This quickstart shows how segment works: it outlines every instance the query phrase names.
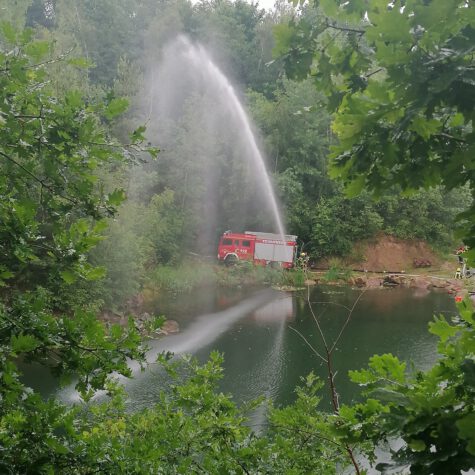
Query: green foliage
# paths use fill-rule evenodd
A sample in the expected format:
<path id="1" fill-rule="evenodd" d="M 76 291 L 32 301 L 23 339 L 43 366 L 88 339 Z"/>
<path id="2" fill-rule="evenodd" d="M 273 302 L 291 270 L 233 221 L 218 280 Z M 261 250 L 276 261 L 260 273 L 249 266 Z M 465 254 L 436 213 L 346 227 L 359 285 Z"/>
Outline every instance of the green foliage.
<path id="1" fill-rule="evenodd" d="M 71 283 L 78 278 L 94 279 L 101 276 L 101 269 L 92 269 L 83 256 L 100 241 L 104 227 L 103 218 L 113 215 L 124 197 L 124 192 L 118 189 L 106 194 L 96 174 L 98 169 L 111 163 L 124 161 L 132 150 L 140 146 L 140 139 L 131 144 L 129 151 L 122 148 L 107 135 L 94 111 L 103 109 L 100 104 L 86 106 L 79 91 L 69 91 L 62 100 L 55 97 L 48 85 L 46 68 L 40 64 L 45 61 L 54 61 L 44 43 L 31 40 L 32 32 L 26 31 L 18 36 L 21 46 L 11 44 L 12 34 L 3 39 L 0 70 L 0 107 L 1 127 L 0 165 L 2 172 L 0 182 L 1 251 L 4 271 L 10 274 L 9 284 L 12 288 L 33 289 L 46 275 L 51 284 Z"/>
<path id="2" fill-rule="evenodd" d="M 129 199 L 122 207 L 116 218 L 111 222 L 104 238 L 92 252 L 90 260 L 96 265 L 103 266 L 106 270 L 106 275 L 100 284 L 101 288 L 101 297 L 108 308 L 120 308 L 127 300 L 138 293 L 147 276 L 152 273 L 151 279 L 155 281 L 160 289 L 164 283 L 161 277 L 155 278 L 162 275 L 163 268 L 159 267 L 154 271 L 150 272 L 150 268 L 165 265 L 179 261 L 180 255 L 180 249 L 178 237 L 182 231 L 182 215 L 174 203 L 174 194 L 170 189 L 152 196 L 149 201 L 139 200 L 135 190 L 131 190 L 131 195 Z M 180 281 L 181 273 L 178 269 L 176 282 Z M 171 288 L 175 286 L 170 282 Z"/>
<path id="3" fill-rule="evenodd" d="M 157 266 L 147 278 L 145 282 L 146 293 L 165 291 L 177 294 L 185 293 L 201 287 L 213 286 L 228 287 L 252 287 L 268 285 L 303 288 L 306 277 L 305 272 L 299 269 L 283 269 L 276 267 L 255 265 L 251 262 L 241 261 L 229 266 L 221 265 L 212 265 L 208 263 L 190 261 L 176 266 Z"/>
<path id="4" fill-rule="evenodd" d="M 448 192 L 439 187 L 431 190 L 422 190 L 408 197 L 398 196 L 398 190 L 394 188 L 394 194 L 386 193 L 375 203 L 367 192 L 363 192 L 357 197 L 350 199 L 344 198 L 342 194 L 337 194 L 330 198 L 322 198 L 311 212 L 312 224 L 309 242 L 311 252 L 317 257 L 346 255 L 351 252 L 355 241 L 362 240 L 381 232 L 404 239 L 422 239 L 439 248 L 446 249 L 454 242 L 455 217 L 470 205 L 471 197 L 466 187 Z"/>
<path id="5" fill-rule="evenodd" d="M 345 182 L 347 193 L 353 196 L 366 189 L 381 197 L 377 210 L 398 235 L 422 235 L 448 242 L 449 235 L 439 226 L 427 226 L 427 217 L 447 206 L 447 201 L 439 201 L 438 189 L 418 196 L 430 200 L 430 205 L 412 198 L 402 205 L 398 198 L 385 197 L 395 184 L 406 191 L 443 185 L 449 190 L 459 187 L 474 196 L 475 182 L 470 171 L 473 167 L 473 49 L 475 30 L 473 3 L 462 0 L 441 1 L 381 2 L 323 0 L 314 2 L 316 8 L 281 30 L 278 45 L 289 74 L 300 79 L 311 74 L 319 91 L 326 92 L 328 109 L 334 113 L 332 128 L 338 140 L 331 153 L 331 175 Z M 369 369 L 351 373 L 353 380 L 366 387 L 367 398 L 364 403 L 341 408 L 337 429 L 346 443 L 371 439 L 375 447 L 399 438 L 404 442 L 401 447 L 392 449 L 390 463 L 380 463 L 376 468 L 386 474 L 409 469 L 411 473 L 428 474 L 460 473 L 475 466 L 473 418 L 474 385 L 473 362 L 475 354 L 474 317 L 472 306 L 465 302 L 459 306 L 460 319 L 451 325 L 441 317 L 432 324 L 430 330 L 440 337 L 439 350 L 441 358 L 430 371 L 407 374 L 404 364 L 391 355 L 375 356 L 370 361 Z M 475 214 L 472 200 L 470 209 L 458 215 L 464 240 L 473 247 Z M 368 457 L 374 459 L 374 448 L 369 448 Z"/>
<path id="6" fill-rule="evenodd" d="M 449 189 L 469 184 L 472 195 L 475 187 L 470 171 L 473 161 L 473 105 L 474 89 L 472 57 L 475 34 L 473 4 L 464 0 L 397 2 L 386 7 L 379 2 L 342 2 L 328 0 L 314 3 L 319 7 L 317 19 L 310 23 L 305 16 L 280 38 L 280 50 L 291 74 L 301 78 L 311 73 L 319 89 L 328 95 L 328 108 L 335 113 L 332 128 L 339 142 L 331 148 L 331 175 L 346 182 L 348 194 L 354 195 L 365 188 L 379 195 L 396 183 L 406 190 L 443 184 Z M 464 239 L 472 246 L 474 207 L 461 216 Z"/>
<path id="7" fill-rule="evenodd" d="M 302 382 L 302 386 L 296 388 L 297 401 L 292 405 L 281 409 L 271 409 L 269 416 L 270 429 L 269 427 L 270 450 L 275 454 L 269 473 L 286 473 L 293 474 L 308 473 L 331 474 L 341 473 L 342 469 L 348 464 L 345 458 L 344 449 L 339 440 L 335 436 L 332 427 L 332 416 L 316 410 L 321 399 L 316 394 L 324 385 L 311 373 Z"/>
<path id="8" fill-rule="evenodd" d="M 329 268 L 322 277 L 323 280 L 329 282 L 335 282 L 340 281 L 347 282 L 351 278 L 352 274 L 351 270 L 342 265 L 341 261 L 337 258 L 332 258 L 330 262 Z"/>
<path id="9" fill-rule="evenodd" d="M 343 255 L 349 253 L 355 241 L 372 236 L 383 228 L 383 219 L 374 209 L 373 205 L 366 195 L 352 200 L 345 199 L 341 194 L 328 199 L 323 198 L 317 204 L 312 214 L 312 224 L 310 244 L 314 254 L 318 257 L 329 255 Z"/>
<path id="10" fill-rule="evenodd" d="M 282 271 L 280 282 L 280 285 L 284 286 L 288 286 L 296 288 L 304 288 L 306 279 L 307 278 L 305 269 L 290 269 Z"/>
<path id="11" fill-rule="evenodd" d="M 233 287 L 236 286 L 246 286 L 253 287 L 267 285 L 301 287 L 298 283 L 302 280 L 302 272 L 295 270 L 289 270 L 278 267 L 256 265 L 248 261 L 241 261 L 229 267 L 223 266 L 218 267 L 216 271 L 219 284 L 223 286 Z"/>
<path id="12" fill-rule="evenodd" d="M 473 150 L 473 8 L 470 3 L 415 0 L 388 8 L 386 3 L 319 1 L 324 13 L 305 8 L 300 22 L 280 27 L 276 50 L 283 54 L 289 72 L 303 78 L 311 67 L 314 81 L 276 80 L 279 64 L 264 68 L 273 45 L 269 35 L 273 22 L 255 6 L 240 2 L 204 2 L 194 8 L 186 2 L 102 2 L 59 0 L 55 2 L 10 2 L 4 18 L 47 28 L 23 32 L 3 23 L 0 44 L 0 441 L 1 473 L 341 473 L 347 463 L 346 444 L 366 449 L 371 459 L 382 441 L 400 436 L 405 443 L 382 470 L 410 466 L 413 473 L 453 473 L 474 465 L 475 442 L 473 410 L 475 380 L 473 314 L 467 303 L 460 306 L 461 319 L 453 325 L 439 317 L 430 328 L 439 338 L 440 361 L 427 373 L 406 374 L 404 363 L 389 355 L 371 358 L 368 370 L 352 373 L 352 378 L 372 393 L 362 404 L 341 408 L 340 414 L 327 415 L 318 412 L 317 381 L 310 375 L 291 407 L 269 409 L 269 431 L 258 437 L 248 426 L 247 413 L 218 391 L 222 359 L 214 353 L 206 364 L 160 358 L 172 380 L 154 407 L 133 414 L 125 411 L 124 396 L 110 374 L 130 375 L 129 358 L 144 364 L 145 349 L 132 320 L 125 326 L 105 326 L 94 317 L 102 301 L 111 307 L 136 294 L 142 282 L 177 293 L 216 280 L 225 285 L 300 284 L 306 274 L 252 266 L 248 263 L 216 270 L 204 265 L 169 266 L 189 257 L 182 249 L 216 239 L 224 216 L 233 216 L 232 226 L 243 226 L 234 212 L 241 207 L 260 227 L 266 222 L 252 206 L 254 196 L 250 174 L 240 162 L 233 167 L 227 157 L 239 155 L 219 133 L 204 144 L 206 129 L 197 107 L 214 108 L 205 98 L 191 98 L 179 120 L 159 127 L 171 129 L 173 140 L 159 162 L 150 162 L 128 182 L 130 158 L 139 159 L 146 131 L 132 114 L 120 123 L 118 118 L 139 89 L 143 30 L 154 48 L 178 26 L 199 38 L 218 43 L 216 58 L 231 57 L 227 71 L 255 90 L 247 94 L 257 123 L 262 127 L 290 224 L 316 256 L 347 253 L 352 242 L 382 229 L 403 237 L 418 237 L 448 243 L 453 216 L 466 206 L 473 184 L 471 157 Z M 19 361 L 45 364 L 66 383 L 73 381 L 85 401 L 104 388 L 112 398 L 106 403 L 67 408 L 53 400 L 45 400 L 23 384 Z M 339 141 L 333 150 L 332 173 L 343 177 L 353 195 L 366 185 L 383 198 L 375 205 L 365 195 L 350 201 L 328 180 L 326 154 L 333 139 L 328 129 L 330 117 L 322 108 L 335 112 L 333 129 Z M 214 227 L 204 227 L 206 175 L 212 169 L 222 181 L 215 197 L 219 219 Z M 394 183 L 403 187 L 431 186 L 441 181 L 449 189 L 470 183 L 449 196 L 442 188 L 403 199 L 392 196 Z M 73 45 L 82 50 L 86 60 L 59 61 L 55 54 Z M 468 238 L 474 237 L 472 210 L 461 216 Z M 125 149 L 110 136 L 111 127 L 129 144 Z M 212 155 L 219 160 L 213 169 L 208 161 Z M 43 39 L 55 37 L 56 47 Z M 127 194 L 129 201 L 116 213 Z M 55 11 L 48 17 L 47 5 Z"/>
<path id="13" fill-rule="evenodd" d="M 122 414 L 118 417 L 111 410 L 103 420 L 95 420 L 83 429 L 82 438 L 90 460 L 97 460 L 97 470 L 107 473 L 191 473 L 225 473 L 240 472 L 240 464 L 246 464 L 241 453 L 249 443 L 250 429 L 244 425 L 244 419 L 235 405 L 228 396 L 217 392 L 217 384 L 222 374 L 221 364 L 222 358 L 214 352 L 207 363 L 201 366 L 194 360 L 185 359 L 181 362 L 163 363 L 168 366 L 171 382 L 170 390 L 160 394 L 158 405 L 135 414 Z M 254 451 L 247 449 L 252 455 L 251 461 L 256 456 Z M 192 376 L 183 378 L 183 374 Z"/>
<path id="14" fill-rule="evenodd" d="M 137 56 L 143 47 L 141 34 L 137 34 L 148 20 L 143 14 L 140 2 L 130 1 L 103 1 L 98 3 L 87 0 L 78 1 L 66 0 L 57 0 L 54 5 L 55 22 L 59 30 L 67 35 L 68 41 L 77 47 L 81 53 L 94 65 L 88 74 L 94 82 L 103 85 L 111 85 L 116 72 L 118 64 L 126 49 L 131 58 Z"/>
<path id="15" fill-rule="evenodd" d="M 197 288 L 213 285 L 218 285 L 222 287 L 251 287 L 267 285 L 302 287 L 305 279 L 305 272 L 298 270 L 291 270 L 255 265 L 251 262 L 241 261 L 229 266 L 190 261 L 177 266 L 159 266 L 147 277 L 145 287 L 151 291 L 167 291 L 178 294 L 190 291 Z"/>
<path id="16" fill-rule="evenodd" d="M 0 244 L 2 284 L 0 310 L 0 419 L 1 471 L 7 473 L 50 473 L 74 465 L 81 452 L 79 445 L 73 447 L 67 439 L 74 431 L 76 409 L 67 409 L 53 401 L 43 401 L 40 396 L 22 383 L 19 362 L 38 362 L 48 367 L 64 382 L 75 380 L 77 389 L 84 399 L 90 399 L 97 391 L 106 387 L 112 373 L 130 376 L 129 359 L 143 361 L 145 349 L 132 321 L 124 328 L 117 326 L 106 328 L 86 306 L 91 296 L 61 301 L 60 297 L 82 282 L 95 280 L 103 276 L 103 269 L 88 262 L 87 253 L 103 239 L 104 218 L 114 215 L 125 194 L 120 190 L 105 192 L 97 171 L 113 164 L 126 162 L 131 151 L 140 149 L 140 139 L 125 149 L 109 137 L 94 111 L 103 111 L 105 106 L 98 103 L 85 103 L 80 92 L 70 91 L 62 97 L 55 97 L 49 83 L 47 64 L 59 60 L 50 56 L 51 48 L 44 42 L 33 40 L 31 30 L 19 33 L 4 24 L 0 44 Z"/>
<path id="17" fill-rule="evenodd" d="M 19 359 L 27 362 L 36 361 L 50 367 L 55 374 L 60 375 L 64 383 L 70 382 L 73 377 L 76 382 L 76 388 L 84 399 L 90 399 L 97 390 L 106 387 L 109 376 L 114 372 L 130 376 L 129 359 L 143 361 L 144 353 L 139 336 L 132 321 L 126 329 L 116 326 L 107 331 L 94 314 L 77 311 L 74 315 L 60 317 L 48 311 L 47 293 L 39 289 L 34 293 L 25 293 L 7 308 L 3 304 L 0 310 L 2 329 L 1 360 L 2 374 L 0 415 L 2 455 L 1 466 L 4 473 L 27 473 L 33 470 L 40 472 L 51 469 L 60 470 L 74 464 L 80 448 L 71 444 L 68 440 L 75 431 L 73 424 L 78 415 L 76 408 L 68 409 L 53 401 L 43 401 L 40 395 L 23 385 L 17 363 Z"/>
<path id="18" fill-rule="evenodd" d="M 160 160 L 146 165 L 146 171 L 155 174 L 156 180 L 145 193 L 161 191 L 168 188 L 173 190 L 175 206 L 182 220 L 182 228 L 175 233 L 173 238 L 183 259 L 188 251 L 202 255 L 215 255 L 216 251 L 217 237 L 226 229 L 242 230 L 249 229 L 268 229 L 272 222 L 272 217 L 267 208 L 262 205 L 265 199 L 254 166 L 246 156 L 248 152 L 245 144 L 232 128 L 222 126 L 228 123 L 229 110 L 212 95 L 206 94 L 190 95 L 183 104 L 181 111 L 173 111 L 178 117 L 174 120 L 167 119 L 167 127 L 157 128 L 162 123 L 158 120 L 150 132 L 162 136 L 162 151 Z M 203 121 L 203 114 L 207 115 L 211 109 L 214 113 L 209 123 Z"/>
<path id="19" fill-rule="evenodd" d="M 384 222 L 382 229 L 387 233 L 403 239 L 423 239 L 435 246 L 445 248 L 453 244 L 455 235 L 456 216 L 469 207 L 472 201 L 468 187 L 448 191 L 440 187 L 427 190 L 421 190 L 403 198 L 387 194 L 374 205 L 376 212 L 383 218 Z"/>
<path id="20" fill-rule="evenodd" d="M 468 188 L 461 188 L 448 192 L 440 187 L 429 190 L 422 190 L 410 196 L 401 196 L 401 188 L 393 185 L 383 192 L 376 203 L 368 192 L 361 192 L 360 196 L 348 199 L 341 188 L 331 181 L 327 173 L 327 156 L 332 138 L 329 132 L 330 116 L 326 110 L 327 102 L 322 94 L 315 90 L 314 84 L 309 80 L 299 82 L 284 80 L 275 92 L 275 98 L 271 100 L 259 94 L 250 94 L 252 114 L 265 135 L 268 149 L 276 172 L 276 184 L 281 201 L 285 207 L 288 229 L 306 243 L 306 249 L 316 258 L 335 255 L 344 255 L 350 252 L 355 242 L 382 232 L 405 239 L 423 239 L 438 247 L 443 248 L 453 244 L 455 216 L 470 206 L 472 200 Z"/>
<path id="21" fill-rule="evenodd" d="M 7 28 L 9 31 L 8 35 L 11 40 L 15 35 L 15 30 L 17 29 L 21 30 L 25 26 L 26 16 L 28 10 L 32 2 L 31 0 L 18 0 L 14 2 L 8 1 L 2 1 L 1 5 L 2 11 L 2 22 L 5 26 L 2 28 Z"/>
<path id="22" fill-rule="evenodd" d="M 467 203 L 470 192 L 460 207 L 447 208 L 443 191 L 437 198 L 421 196 L 422 201 L 431 203 L 421 210 L 418 198 L 406 198 L 407 212 L 399 216 L 394 206 L 379 206 L 368 202 L 358 220 L 359 204 L 352 205 L 341 196 L 342 191 L 328 179 L 327 149 L 334 140 L 330 130 L 329 101 L 310 79 L 300 83 L 277 75 L 282 65 L 278 60 L 266 67 L 274 41 L 270 35 L 273 25 L 287 18 L 282 6 L 275 15 L 265 15 L 258 7 L 240 2 L 203 3 L 193 7 L 185 2 L 131 2 L 112 6 L 108 3 L 93 5 L 86 1 L 72 3 L 68 0 L 62 0 L 55 5 L 56 24 L 49 32 L 58 44 L 57 51 L 65 51 L 74 44 L 97 68 L 91 73 L 75 72 L 60 70 L 53 63 L 47 67 L 54 72 L 56 88 L 76 84 L 93 97 L 105 97 L 106 105 L 100 112 L 104 122 L 110 121 L 108 107 L 119 106 L 126 96 L 133 105 L 127 117 L 113 122 L 113 130 L 124 142 L 129 140 L 131 127 L 143 139 L 143 134 L 136 122 L 145 121 L 143 98 L 151 93 L 143 83 L 146 70 L 161 57 L 161 47 L 180 30 L 205 44 L 213 43 L 213 56 L 221 69 L 242 82 L 242 88 L 249 88 L 247 96 L 252 114 L 264 136 L 265 147 L 284 211 L 288 230 L 298 235 L 315 257 L 346 254 L 355 240 L 379 230 L 398 236 L 427 238 L 441 248 L 453 240 L 453 218 Z M 164 149 L 160 160 L 146 166 L 144 174 L 154 174 L 155 180 L 138 200 L 146 202 L 154 195 L 170 189 L 174 194 L 175 210 L 170 210 L 174 223 L 164 242 L 166 250 L 157 260 L 161 263 L 173 263 L 183 257 L 183 249 L 206 255 L 213 255 L 216 237 L 225 229 L 251 229 L 269 227 L 272 221 L 254 205 L 259 200 L 258 185 L 242 163 L 242 153 L 232 147 L 234 131 L 210 137 L 209 126 L 204 131 L 201 110 L 215 110 L 216 121 L 224 123 L 226 119 L 218 116 L 215 105 L 204 97 L 188 100 L 181 117 L 174 111 L 173 120 L 150 122 L 149 137 L 160 141 Z M 302 31 L 307 34 L 317 25 L 327 29 L 324 16 L 307 7 L 302 14 Z M 280 25 L 293 39 L 293 52 L 297 51 L 302 35 L 295 35 L 296 26 Z M 213 211 L 207 205 L 212 187 L 206 186 L 211 171 L 219 184 L 213 190 Z M 400 190 L 388 188 L 383 200 L 398 205 Z M 325 222 L 328 211 L 337 213 L 337 218 L 320 226 L 320 211 Z M 285 52 L 287 41 L 279 38 L 276 50 Z M 417 210 L 417 226 L 411 226 L 413 208 Z M 135 177 L 127 191 L 129 196 L 135 194 Z M 123 172 L 113 170 L 113 178 L 124 180 Z M 344 224 L 348 210 L 352 218 L 351 226 Z M 107 24 L 102 21 L 107 8 L 111 10 Z M 207 226 L 210 214 L 216 214 L 216 221 Z M 145 64 L 141 58 L 141 52 L 152 45 L 147 51 Z M 113 95 L 104 84 L 113 85 Z M 328 210 L 328 202 L 336 198 Z M 312 55 L 311 47 L 304 54 Z M 340 32 L 342 42 L 346 33 Z M 365 225 L 370 217 L 368 231 Z"/>
<path id="23" fill-rule="evenodd" d="M 260 401 L 252 401 L 243 411 L 238 409 L 228 396 L 217 392 L 217 385 L 222 373 L 222 358 L 213 353 L 209 362 L 202 366 L 191 360 L 185 360 L 178 364 L 174 362 L 168 369 L 175 381 L 170 392 L 161 393 L 160 404 L 155 407 L 124 420 L 118 432 L 109 420 L 105 425 L 88 431 L 88 437 L 99 439 L 98 447 L 106 437 L 113 449 L 108 451 L 111 462 L 104 462 L 104 470 L 119 473 L 137 472 L 144 473 L 154 473 L 159 470 L 175 473 L 188 473 L 193 470 L 199 473 L 310 473 L 337 474 L 338 464 L 345 464 L 342 448 L 331 432 L 329 421 L 331 417 L 316 410 L 319 402 L 316 392 L 321 386 L 312 374 L 306 379 L 303 386 L 297 389 L 297 400 L 295 404 L 284 409 L 269 408 L 270 427 L 266 435 L 259 437 L 252 433 L 247 423 L 247 417 Z M 184 369 L 191 376 L 184 381 L 182 376 Z M 108 460 L 96 455 L 96 460 Z"/>
<path id="24" fill-rule="evenodd" d="M 377 444 L 399 436 L 405 443 L 393 452 L 391 462 L 378 464 L 377 468 L 385 473 L 391 470 L 401 470 L 409 465 L 412 473 L 430 474 L 459 473 L 474 467 L 475 458 L 473 414 L 475 397 L 474 359 L 475 355 L 474 315 L 472 306 L 467 300 L 459 304 L 460 318 L 451 324 L 439 316 L 430 326 L 430 331 L 439 337 L 438 350 L 441 357 L 429 371 L 407 374 L 405 363 L 391 355 L 373 356 L 367 370 L 350 372 L 350 376 L 353 381 L 363 386 L 365 392 L 370 398 L 363 403 L 343 411 L 348 419 L 352 419 L 350 433 L 354 436 L 369 438 Z"/>
<path id="25" fill-rule="evenodd" d="M 334 187 L 327 175 L 326 155 L 329 143 L 328 129 L 330 121 L 323 102 L 323 96 L 317 92 L 310 81 L 300 83 L 283 79 L 282 83 L 277 83 L 273 98 L 269 99 L 260 94 L 250 94 L 250 105 L 253 116 L 265 137 L 271 170 L 275 173 L 277 193 L 284 207 L 289 230 L 297 235 L 305 242 L 309 242 L 312 226 L 311 217 L 314 205 L 323 197 L 333 192 Z"/>
<path id="26" fill-rule="evenodd" d="M 195 288 L 214 284 L 218 278 L 211 265 L 196 263 L 188 263 L 177 266 L 158 266 L 149 277 L 147 285 L 155 289 L 177 293 L 189 292 Z"/>
<path id="27" fill-rule="evenodd" d="M 272 32 L 273 21 L 269 18 L 265 18 L 265 12 L 256 4 L 250 4 L 244 1 L 232 2 L 228 0 L 219 2 L 201 2 L 195 7 L 193 28 L 190 33 L 202 43 L 211 47 L 218 62 L 222 64 L 227 75 L 256 91 L 269 95 L 274 90 L 274 84 L 277 79 L 280 67 L 275 63 L 271 64 L 273 43 Z"/>
<path id="28" fill-rule="evenodd" d="M 158 395 L 158 405 L 134 413 L 124 412 L 124 396 L 114 384 L 108 387 L 112 397 L 109 402 L 89 405 L 87 417 L 80 417 L 77 410 L 68 410 L 52 402 L 45 403 L 39 397 L 28 397 L 29 420 L 19 411 L 11 411 L 4 425 L 12 434 L 29 436 L 30 448 L 19 443 L 24 437 L 3 438 L 6 455 L 0 463 L 7 473 L 12 467 L 19 472 L 58 470 L 65 474 L 98 472 L 123 474 L 134 473 L 148 474 L 153 473 L 289 473 L 294 474 L 307 473 L 337 474 L 340 467 L 345 465 L 344 450 L 332 431 L 331 416 L 318 411 L 319 398 L 315 394 L 322 386 L 311 374 L 296 391 L 297 397 L 296 403 L 283 409 L 269 407 L 270 428 L 265 435 L 257 436 L 249 426 L 249 416 L 262 400 L 253 401 L 239 409 L 229 396 L 218 391 L 218 383 L 222 376 L 222 356 L 212 353 L 208 362 L 200 366 L 195 359 L 170 360 L 161 356 L 160 361 L 169 374 L 169 387 Z M 54 431 L 59 427 L 64 431 L 61 436 Z M 34 417 L 40 410 L 44 419 Z"/>

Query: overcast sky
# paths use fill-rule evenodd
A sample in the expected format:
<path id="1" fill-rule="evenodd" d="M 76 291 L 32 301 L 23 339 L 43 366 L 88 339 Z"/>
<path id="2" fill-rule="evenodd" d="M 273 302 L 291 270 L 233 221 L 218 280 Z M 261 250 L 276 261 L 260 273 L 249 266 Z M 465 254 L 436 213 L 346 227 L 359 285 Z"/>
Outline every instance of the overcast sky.
<path id="1" fill-rule="evenodd" d="M 275 1 L 276 0 L 245 0 L 249 3 L 258 3 L 259 7 L 266 9 L 266 10 L 273 9 Z M 198 3 L 199 0 L 191 0 L 193 4 L 194 3 Z"/>
<path id="2" fill-rule="evenodd" d="M 261 8 L 265 8 L 267 10 L 272 9 L 274 6 L 275 0 L 259 0 L 258 3 Z M 248 0 L 248 3 L 252 3 Z"/>

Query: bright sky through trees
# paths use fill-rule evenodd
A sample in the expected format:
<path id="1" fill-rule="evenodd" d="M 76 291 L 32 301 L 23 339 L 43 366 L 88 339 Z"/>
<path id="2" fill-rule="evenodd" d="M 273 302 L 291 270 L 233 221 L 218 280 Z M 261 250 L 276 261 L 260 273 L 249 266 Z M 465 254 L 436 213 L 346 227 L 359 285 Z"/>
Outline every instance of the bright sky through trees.
<path id="1" fill-rule="evenodd" d="M 267 10 L 273 9 L 274 8 L 275 0 L 260 0 L 256 3 L 258 3 L 259 7 L 265 8 Z M 249 3 L 251 3 L 249 0 Z"/>
<path id="2" fill-rule="evenodd" d="M 273 9 L 276 0 L 245 0 L 249 3 L 253 3 L 255 4 L 257 3 L 260 8 L 265 8 L 263 9 L 269 10 Z M 199 3 L 199 0 L 191 0 L 193 4 L 198 3 Z"/>

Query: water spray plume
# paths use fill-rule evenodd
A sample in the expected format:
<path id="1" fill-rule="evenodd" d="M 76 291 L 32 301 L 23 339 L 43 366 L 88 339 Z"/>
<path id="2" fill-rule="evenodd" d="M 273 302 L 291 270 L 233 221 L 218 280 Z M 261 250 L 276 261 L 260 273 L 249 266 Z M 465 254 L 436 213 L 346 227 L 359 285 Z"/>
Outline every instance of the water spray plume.
<path id="1" fill-rule="evenodd" d="M 174 60 L 178 61 L 182 66 L 186 65 L 187 74 L 192 75 L 193 79 L 201 79 L 219 100 L 233 119 L 241 139 L 245 144 L 249 159 L 255 168 L 256 175 L 263 186 L 265 198 L 271 211 L 277 232 L 281 235 L 284 241 L 285 233 L 277 202 L 270 178 L 267 172 L 263 155 L 259 148 L 250 120 L 243 107 L 234 88 L 228 79 L 212 60 L 208 52 L 203 46 L 192 43 L 186 36 L 181 35 L 168 46 L 173 52 Z M 178 83 L 182 78 L 177 78 Z M 177 94 L 173 90 L 171 94 Z"/>

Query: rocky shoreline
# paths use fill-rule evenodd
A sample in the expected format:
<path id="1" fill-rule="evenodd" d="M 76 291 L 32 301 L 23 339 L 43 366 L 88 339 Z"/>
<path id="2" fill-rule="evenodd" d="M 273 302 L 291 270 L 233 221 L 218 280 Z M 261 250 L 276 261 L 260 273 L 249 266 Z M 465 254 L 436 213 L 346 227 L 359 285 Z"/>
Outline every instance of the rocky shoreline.
<path id="1" fill-rule="evenodd" d="M 348 285 L 352 287 L 361 288 L 373 289 L 393 287 L 402 287 L 419 289 L 423 290 L 440 289 L 444 289 L 449 293 L 464 296 L 470 292 L 465 285 L 465 280 L 426 275 L 399 273 L 383 273 L 382 275 L 370 273 L 359 273 L 354 276 L 344 280 L 334 281 L 328 281 L 324 279 L 323 274 L 309 272 L 308 278 L 305 282 L 306 285 L 315 285 L 323 283 L 331 285 Z"/>
<path id="2" fill-rule="evenodd" d="M 312 271 L 308 270 L 304 286 L 323 285 L 349 286 L 355 288 L 373 290 L 400 287 L 416 289 L 423 293 L 438 289 L 454 295 L 458 300 L 472 293 L 469 290 L 465 280 L 422 274 L 392 273 L 357 272 L 350 277 L 345 276 L 333 281 L 329 281 L 324 272 Z M 144 297 L 140 294 L 128 301 L 127 310 L 120 314 L 110 311 L 104 311 L 99 318 L 107 325 L 118 324 L 126 327 L 129 317 L 133 318 L 137 329 L 145 336 L 154 337 L 176 333 L 180 331 L 179 324 L 175 320 L 167 319 L 159 330 L 154 331 L 152 335 L 148 329 L 151 322 L 155 317 L 144 311 Z M 277 290 L 290 291 L 300 290 L 305 287 L 298 288 L 291 286 L 276 286 Z"/>

